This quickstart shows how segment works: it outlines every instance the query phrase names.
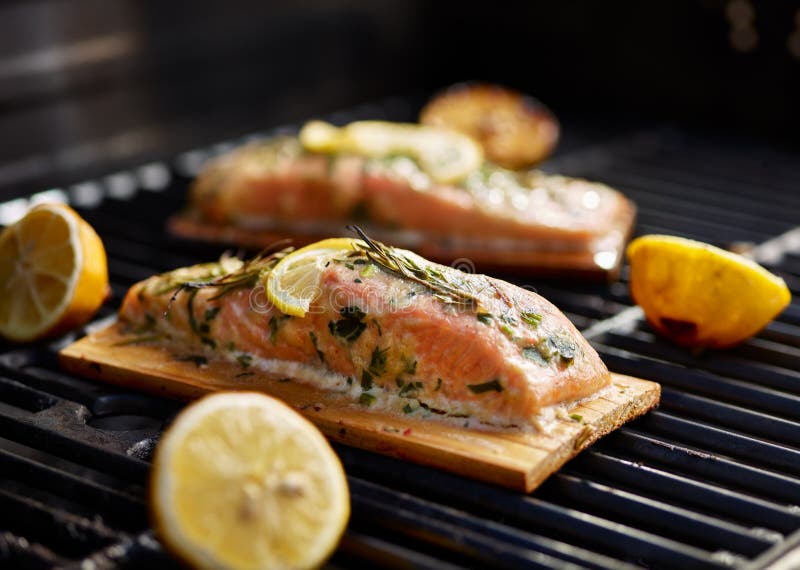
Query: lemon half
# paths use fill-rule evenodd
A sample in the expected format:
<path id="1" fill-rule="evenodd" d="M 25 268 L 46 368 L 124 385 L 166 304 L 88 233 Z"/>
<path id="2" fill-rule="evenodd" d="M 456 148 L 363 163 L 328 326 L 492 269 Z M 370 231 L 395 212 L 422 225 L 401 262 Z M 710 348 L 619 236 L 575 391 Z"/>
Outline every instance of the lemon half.
<path id="1" fill-rule="evenodd" d="M 558 141 L 560 128 L 557 119 L 549 109 L 540 102 L 515 90 L 498 85 L 479 83 L 456 84 L 430 100 L 420 113 L 420 122 L 427 125 L 447 127 L 471 136 L 481 144 L 488 159 L 505 168 L 516 170 L 529 167 L 546 159 L 552 152 Z"/>
<path id="2" fill-rule="evenodd" d="M 155 528 L 167 547 L 194 567 L 221 569 L 301 569 L 318 567 L 331 555 L 344 531 L 350 512 L 348 487 L 341 463 L 322 434 L 308 421 L 282 402 L 260 393 L 230 392 L 207 396 L 183 410 L 162 437 L 156 451 L 151 478 L 151 511 Z"/>
<path id="3" fill-rule="evenodd" d="M 346 152 L 376 158 L 397 154 L 405 154 L 417 160 L 422 168 L 436 181 L 442 183 L 454 183 L 464 178 L 482 165 L 484 156 L 481 146 L 470 137 L 450 129 L 406 123 L 396 123 L 381 121 L 357 121 L 340 128 L 321 121 L 311 121 L 304 126 L 299 135 L 300 142 L 308 151 L 325 153 Z"/>
<path id="4" fill-rule="evenodd" d="M 631 270 L 630 287 L 633 300 L 641 306 L 647 319 L 657 331 L 680 344 L 697 347 L 726 347 L 734 345 L 755 334 L 779 314 L 791 302 L 791 295 L 784 281 L 749 259 L 704 243 L 673 236 L 647 235 L 636 239 L 629 244 L 627 251 Z"/>
<path id="5" fill-rule="evenodd" d="M 97 311 L 108 293 L 108 277 L 106 255 L 102 242 L 88 223 L 69 207 L 61 204 L 41 204 L 31 209 L 23 218 L 0 233 L 0 335 L 17 342 L 31 341 L 61 333 L 85 323 Z"/>
<path id="6" fill-rule="evenodd" d="M 265 285 L 268 300 L 279 310 L 286 314 L 298 317 L 304 317 L 308 311 L 311 304 L 320 293 L 319 282 L 321 272 L 330 259 L 345 252 L 355 250 L 357 240 L 349 238 L 329 238 L 309 245 L 293 252 L 282 259 L 268 275 Z"/>

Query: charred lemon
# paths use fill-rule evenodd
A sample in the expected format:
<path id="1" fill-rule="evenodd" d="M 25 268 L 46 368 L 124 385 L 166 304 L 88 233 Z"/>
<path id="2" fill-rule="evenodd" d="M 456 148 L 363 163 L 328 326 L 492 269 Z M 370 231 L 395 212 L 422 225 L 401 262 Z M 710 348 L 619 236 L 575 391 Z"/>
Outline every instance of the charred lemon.
<path id="1" fill-rule="evenodd" d="M 641 306 L 647 319 L 658 332 L 680 344 L 693 347 L 730 347 L 757 333 L 781 312 L 790 302 L 791 295 L 784 281 L 749 259 L 704 243 L 673 236 L 647 235 L 636 239 L 629 244 L 627 251 L 631 269 L 630 288 L 634 301 Z"/>

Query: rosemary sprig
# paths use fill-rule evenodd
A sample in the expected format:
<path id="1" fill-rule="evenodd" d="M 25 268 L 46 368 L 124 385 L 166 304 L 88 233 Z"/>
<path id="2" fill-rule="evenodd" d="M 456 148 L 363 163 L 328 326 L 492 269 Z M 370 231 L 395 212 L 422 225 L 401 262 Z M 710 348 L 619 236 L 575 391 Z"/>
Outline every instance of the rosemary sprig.
<path id="1" fill-rule="evenodd" d="M 170 284 L 170 289 L 174 288 L 174 292 L 167 305 L 165 314 L 169 313 L 170 308 L 181 292 L 188 289 L 196 291 L 208 287 L 219 288 L 219 292 L 208 300 L 217 300 L 238 289 L 255 287 L 261 276 L 273 269 L 280 260 L 291 252 L 293 248 L 289 247 L 277 250 L 277 247 L 284 245 L 287 240 L 283 240 L 267 248 L 253 258 L 242 263 L 240 267 L 234 271 L 202 280 L 188 280 Z M 222 258 L 219 263 L 222 268 L 226 258 Z M 193 300 L 193 294 L 188 300 Z"/>
<path id="2" fill-rule="evenodd" d="M 392 248 L 372 239 L 359 227 L 350 225 L 348 229 L 354 232 L 363 240 L 363 244 L 355 243 L 369 260 L 380 266 L 385 270 L 398 276 L 421 285 L 430 290 L 437 298 L 446 303 L 475 308 L 481 303 L 476 295 L 467 290 L 464 283 L 458 284 L 454 283 L 441 271 L 433 267 L 421 267 L 412 259 L 397 252 Z"/>

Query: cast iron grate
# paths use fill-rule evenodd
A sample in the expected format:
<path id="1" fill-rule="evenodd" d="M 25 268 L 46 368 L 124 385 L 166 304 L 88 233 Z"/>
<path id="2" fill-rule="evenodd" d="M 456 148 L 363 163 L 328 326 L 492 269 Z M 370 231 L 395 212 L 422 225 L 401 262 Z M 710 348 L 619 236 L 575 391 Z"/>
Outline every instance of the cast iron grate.
<path id="1" fill-rule="evenodd" d="M 761 568 L 800 545 L 800 303 L 796 302 L 762 333 L 735 350 L 694 355 L 659 340 L 631 306 L 624 275 L 619 282 L 604 285 L 540 281 L 530 283 L 564 310 L 587 335 L 613 370 L 660 381 L 665 391 L 660 409 L 601 440 L 528 496 L 347 447 L 336 446 L 348 472 L 353 501 L 353 520 L 330 568 L 360 566 L 606 568 Z M 60 372 L 54 354 L 74 335 L 52 343 L 28 347 L 0 346 L 0 567 L 134 568 L 175 566 L 148 529 L 145 506 L 148 460 L 160 432 L 181 406 L 177 403 L 98 384 Z M 795 227 L 800 219 L 800 169 L 791 155 L 743 141 L 733 143 L 685 130 L 658 128 L 618 137 L 555 157 L 547 168 L 604 181 L 624 191 L 640 205 L 638 233 L 669 232 L 738 248 L 762 243 Z M 164 218 L 181 206 L 186 185 L 204 159 L 240 141 L 185 153 L 170 163 L 154 163 L 44 195 L 69 199 L 103 236 L 108 252 L 114 298 L 102 311 L 98 321 L 111 317 L 128 285 L 153 273 L 218 256 L 225 248 L 177 240 L 163 233 Z M 800 247 L 787 238 L 765 259 L 800 294 Z M 340 123 L 358 117 L 404 119 L 413 110 L 407 101 L 397 99 L 334 116 Z M 26 204 L 25 200 L 0 205 L 0 221 L 9 219 Z"/>

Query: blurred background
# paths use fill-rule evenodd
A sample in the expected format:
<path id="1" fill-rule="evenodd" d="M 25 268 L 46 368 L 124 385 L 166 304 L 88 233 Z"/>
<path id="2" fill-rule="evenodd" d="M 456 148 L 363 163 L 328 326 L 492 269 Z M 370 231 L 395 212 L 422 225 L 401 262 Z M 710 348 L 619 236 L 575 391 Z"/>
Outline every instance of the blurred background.
<path id="1" fill-rule="evenodd" d="M 595 2 L 494 1 L 478 3 L 438 0 L 355 0 L 142 2 L 95 0 L 6 1 L 0 7 L 0 200 L 72 182 L 231 137 L 341 109 L 362 102 L 395 95 L 423 98 L 436 89 L 464 79 L 480 79 L 512 85 L 545 101 L 565 123 L 562 149 L 646 126 L 674 124 L 711 130 L 721 136 L 747 136 L 782 147 L 797 148 L 800 112 L 800 0 L 683 0 Z"/>

